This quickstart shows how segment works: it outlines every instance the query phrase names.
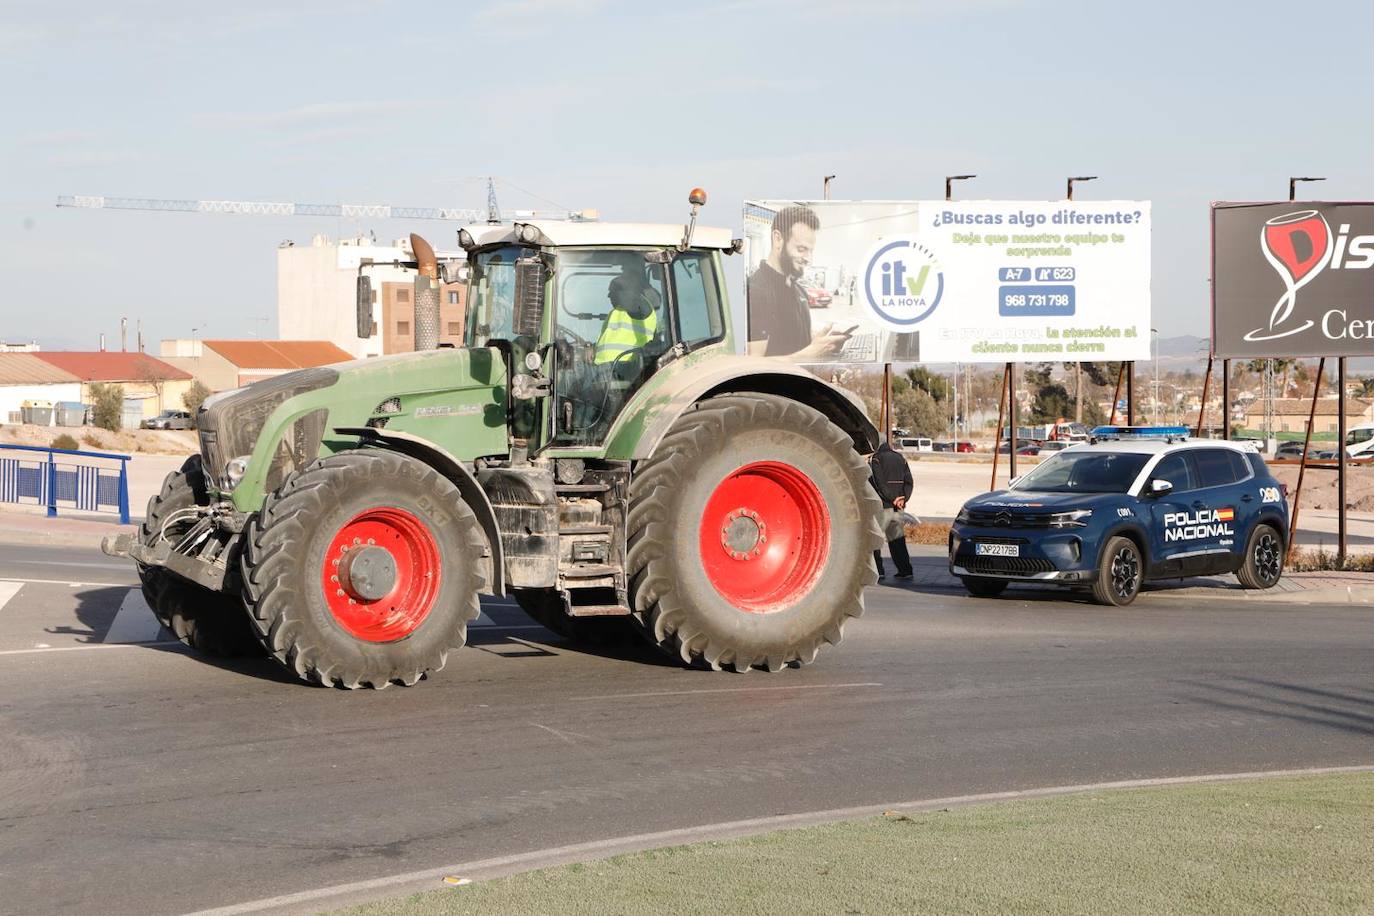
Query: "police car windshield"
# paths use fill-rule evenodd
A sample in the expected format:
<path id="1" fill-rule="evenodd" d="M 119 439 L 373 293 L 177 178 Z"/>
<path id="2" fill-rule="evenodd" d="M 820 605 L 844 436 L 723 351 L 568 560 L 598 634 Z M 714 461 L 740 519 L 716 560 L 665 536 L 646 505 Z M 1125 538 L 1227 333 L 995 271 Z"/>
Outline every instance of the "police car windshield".
<path id="1" fill-rule="evenodd" d="M 1060 453 L 1042 463 L 1019 479 L 1010 490 L 1056 493 L 1125 493 L 1149 460 L 1150 455 L 1137 453 L 1085 452 L 1073 450 Z"/>

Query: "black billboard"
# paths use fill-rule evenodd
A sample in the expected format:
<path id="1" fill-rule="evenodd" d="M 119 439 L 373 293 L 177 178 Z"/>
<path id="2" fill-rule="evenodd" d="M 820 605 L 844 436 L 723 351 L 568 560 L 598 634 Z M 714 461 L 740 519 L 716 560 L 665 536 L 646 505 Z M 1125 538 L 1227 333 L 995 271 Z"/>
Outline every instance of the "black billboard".
<path id="1" fill-rule="evenodd" d="M 1374 202 L 1295 202 L 1258 203 L 1215 202 L 1212 206 L 1212 348 L 1217 357 L 1374 356 Z"/>

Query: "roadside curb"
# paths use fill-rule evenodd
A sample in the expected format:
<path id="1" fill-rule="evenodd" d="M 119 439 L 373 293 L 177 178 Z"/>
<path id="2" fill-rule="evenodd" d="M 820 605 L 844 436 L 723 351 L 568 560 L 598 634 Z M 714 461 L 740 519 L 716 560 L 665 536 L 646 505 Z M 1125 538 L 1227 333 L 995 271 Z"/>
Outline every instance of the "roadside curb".
<path id="1" fill-rule="evenodd" d="M 117 527 L 102 531 L 90 531 L 23 529 L 0 527 L 0 545 L 19 546 L 58 546 L 91 548 L 98 550 L 105 536 L 112 534 L 138 531 L 137 525 Z"/>
<path id="2" fill-rule="evenodd" d="M 776 831 L 868 818 L 893 813 L 915 813 L 957 807 L 1094 792 L 1264 779 L 1374 772 L 1374 765 L 1357 765 L 1138 779 L 1004 791 L 770 816 L 611 838 L 467 862 L 265 898 L 197 912 L 190 916 L 234 916 L 249 913 L 315 913 L 427 890 L 439 890 L 448 876 L 483 881 L 518 873 L 648 850 L 708 841 L 734 839 Z"/>

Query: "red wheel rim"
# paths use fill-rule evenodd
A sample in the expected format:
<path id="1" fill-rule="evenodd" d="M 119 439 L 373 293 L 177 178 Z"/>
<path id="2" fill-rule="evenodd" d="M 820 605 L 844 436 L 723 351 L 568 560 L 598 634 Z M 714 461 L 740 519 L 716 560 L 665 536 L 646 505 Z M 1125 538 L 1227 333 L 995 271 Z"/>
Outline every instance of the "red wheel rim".
<path id="1" fill-rule="evenodd" d="M 325 553 L 321 577 L 326 604 L 340 626 L 356 638 L 370 642 L 392 642 L 406 637 L 416 630 L 432 610 L 440 589 L 442 564 L 438 544 L 429 527 L 414 514 L 398 508 L 380 507 L 366 510 L 346 522 L 334 536 Z"/>
<path id="2" fill-rule="evenodd" d="M 746 465 L 727 475 L 708 499 L 701 521 L 699 544 L 706 576 L 721 596 L 736 607 L 749 613 L 767 613 L 782 610 L 795 604 L 809 592 L 820 575 L 830 551 L 830 521 L 827 507 L 815 483 L 795 467 L 781 462 L 765 461 Z"/>

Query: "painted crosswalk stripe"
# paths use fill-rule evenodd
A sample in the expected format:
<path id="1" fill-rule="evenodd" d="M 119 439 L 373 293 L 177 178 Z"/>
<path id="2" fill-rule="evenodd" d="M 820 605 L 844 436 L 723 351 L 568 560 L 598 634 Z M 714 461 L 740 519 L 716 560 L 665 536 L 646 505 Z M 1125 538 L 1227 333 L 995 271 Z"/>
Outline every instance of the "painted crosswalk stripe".
<path id="1" fill-rule="evenodd" d="M 162 633 L 162 628 L 138 589 L 129 589 L 103 641 L 105 643 L 144 643 L 157 641 Z"/>
<path id="2" fill-rule="evenodd" d="M 18 593 L 23 586 L 22 582 L 14 582 L 0 581 L 0 611 Z"/>

